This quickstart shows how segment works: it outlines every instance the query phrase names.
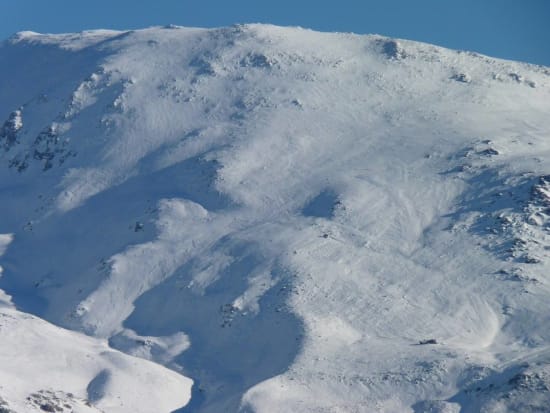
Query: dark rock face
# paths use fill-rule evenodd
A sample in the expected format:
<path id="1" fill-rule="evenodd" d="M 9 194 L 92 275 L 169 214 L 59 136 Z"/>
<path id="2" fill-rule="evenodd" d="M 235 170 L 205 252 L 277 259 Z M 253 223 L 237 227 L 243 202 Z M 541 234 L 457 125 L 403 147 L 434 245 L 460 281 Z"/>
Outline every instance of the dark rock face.
<path id="1" fill-rule="evenodd" d="M 18 139 L 17 139 L 19 131 L 23 128 L 22 113 L 19 109 L 10 114 L 9 118 L 5 121 L 0 132 L 0 144 L 7 153 L 12 147 L 18 143 Z"/>

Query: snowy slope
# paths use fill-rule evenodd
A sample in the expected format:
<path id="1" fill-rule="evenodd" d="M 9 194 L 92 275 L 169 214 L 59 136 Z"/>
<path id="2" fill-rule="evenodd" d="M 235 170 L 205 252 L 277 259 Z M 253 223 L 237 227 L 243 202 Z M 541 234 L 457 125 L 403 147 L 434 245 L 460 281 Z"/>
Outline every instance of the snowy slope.
<path id="1" fill-rule="evenodd" d="M 168 405 L 145 411 L 169 411 L 186 403 L 189 378 L 195 382 L 186 412 L 462 412 L 545 411 L 550 403 L 549 223 L 550 193 L 550 69 L 378 36 L 318 33 L 301 29 L 248 25 L 212 30 L 171 27 L 125 32 L 97 31 L 63 35 L 17 34 L 0 47 L 0 144 L 1 232 L 13 239 L 0 260 L 4 269 L 0 285 L 20 311 L 31 313 L 60 327 L 17 313 L 13 343 L 29 329 L 44 335 L 74 335 L 61 327 L 83 332 L 94 338 L 76 337 L 70 351 L 58 339 L 50 342 L 53 353 L 74 351 L 74 358 L 106 339 L 111 348 L 164 365 L 181 374 L 180 379 L 152 364 L 139 364 L 182 385 Z M 102 369 L 77 362 L 57 369 L 88 383 Z M 18 387 L 17 394 L 0 383 L 0 396 L 18 408 L 35 388 Z M 148 385 L 149 402 L 163 399 L 173 388 Z M 115 411 L 108 395 L 90 399 L 91 408 Z M 43 391 L 85 394 L 53 383 Z M 23 352 L 33 344 L 21 338 Z M 98 355 L 94 366 L 108 362 Z"/>
<path id="2" fill-rule="evenodd" d="M 185 405 L 189 401 L 192 382 L 178 374 L 151 362 L 128 356 L 110 348 L 107 342 L 56 327 L 36 317 L 17 311 L 6 294 L 0 291 L 0 394 L 0 412 L 6 413 L 19 412 L 41 412 L 45 411 L 85 413 L 100 412 L 137 412 L 170 411 Z M 2 234 L 0 238 L 0 254 L 8 246 L 11 237 Z"/>

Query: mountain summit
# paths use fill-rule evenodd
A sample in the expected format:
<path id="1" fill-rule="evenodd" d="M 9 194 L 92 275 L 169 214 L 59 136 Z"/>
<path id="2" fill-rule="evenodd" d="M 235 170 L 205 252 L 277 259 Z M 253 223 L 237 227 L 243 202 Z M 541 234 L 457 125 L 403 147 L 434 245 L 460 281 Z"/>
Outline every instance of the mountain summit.
<path id="1" fill-rule="evenodd" d="M 0 265 L 0 412 L 7 412 L 312 412 L 544 412 L 550 404 L 550 115 L 550 69 L 374 35 L 332 34 L 264 25 L 241 25 L 222 29 L 198 29 L 173 26 L 125 32 L 100 31 L 55 35 L 20 32 L 0 45 Z"/>

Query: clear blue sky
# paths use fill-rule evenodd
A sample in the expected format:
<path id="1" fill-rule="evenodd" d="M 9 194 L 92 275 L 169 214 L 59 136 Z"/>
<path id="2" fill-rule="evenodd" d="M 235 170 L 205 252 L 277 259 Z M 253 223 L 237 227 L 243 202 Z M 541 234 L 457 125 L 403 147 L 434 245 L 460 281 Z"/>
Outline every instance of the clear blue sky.
<path id="1" fill-rule="evenodd" d="M 361 33 L 376 33 L 384 35 L 428 42 L 452 48 L 475 51 L 493 56 L 530 62 L 550 66 L 550 0 L 316 0 L 155 0 L 0 0 L 0 39 L 5 39 L 16 31 L 29 30 L 54 33 L 78 31 L 95 28 L 132 29 L 150 26 L 171 24 L 200 27 L 226 26 L 236 23 L 259 22 L 283 25 L 295 25 L 323 31 L 337 31 Z"/>

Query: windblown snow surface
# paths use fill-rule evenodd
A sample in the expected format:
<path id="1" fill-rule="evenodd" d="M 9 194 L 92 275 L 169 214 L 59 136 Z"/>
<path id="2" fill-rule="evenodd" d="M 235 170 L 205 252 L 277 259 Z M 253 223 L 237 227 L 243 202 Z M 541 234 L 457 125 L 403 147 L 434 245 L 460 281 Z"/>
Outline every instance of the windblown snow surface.
<path id="1" fill-rule="evenodd" d="M 124 32 L 98 31 L 61 35 L 20 32 L 0 45 L 0 235 L 2 275 L 0 282 L 0 412 L 9 412 L 355 412 L 550 412 L 550 69 L 374 35 L 326 34 L 295 28 L 247 25 L 210 30 L 169 27 Z"/>

